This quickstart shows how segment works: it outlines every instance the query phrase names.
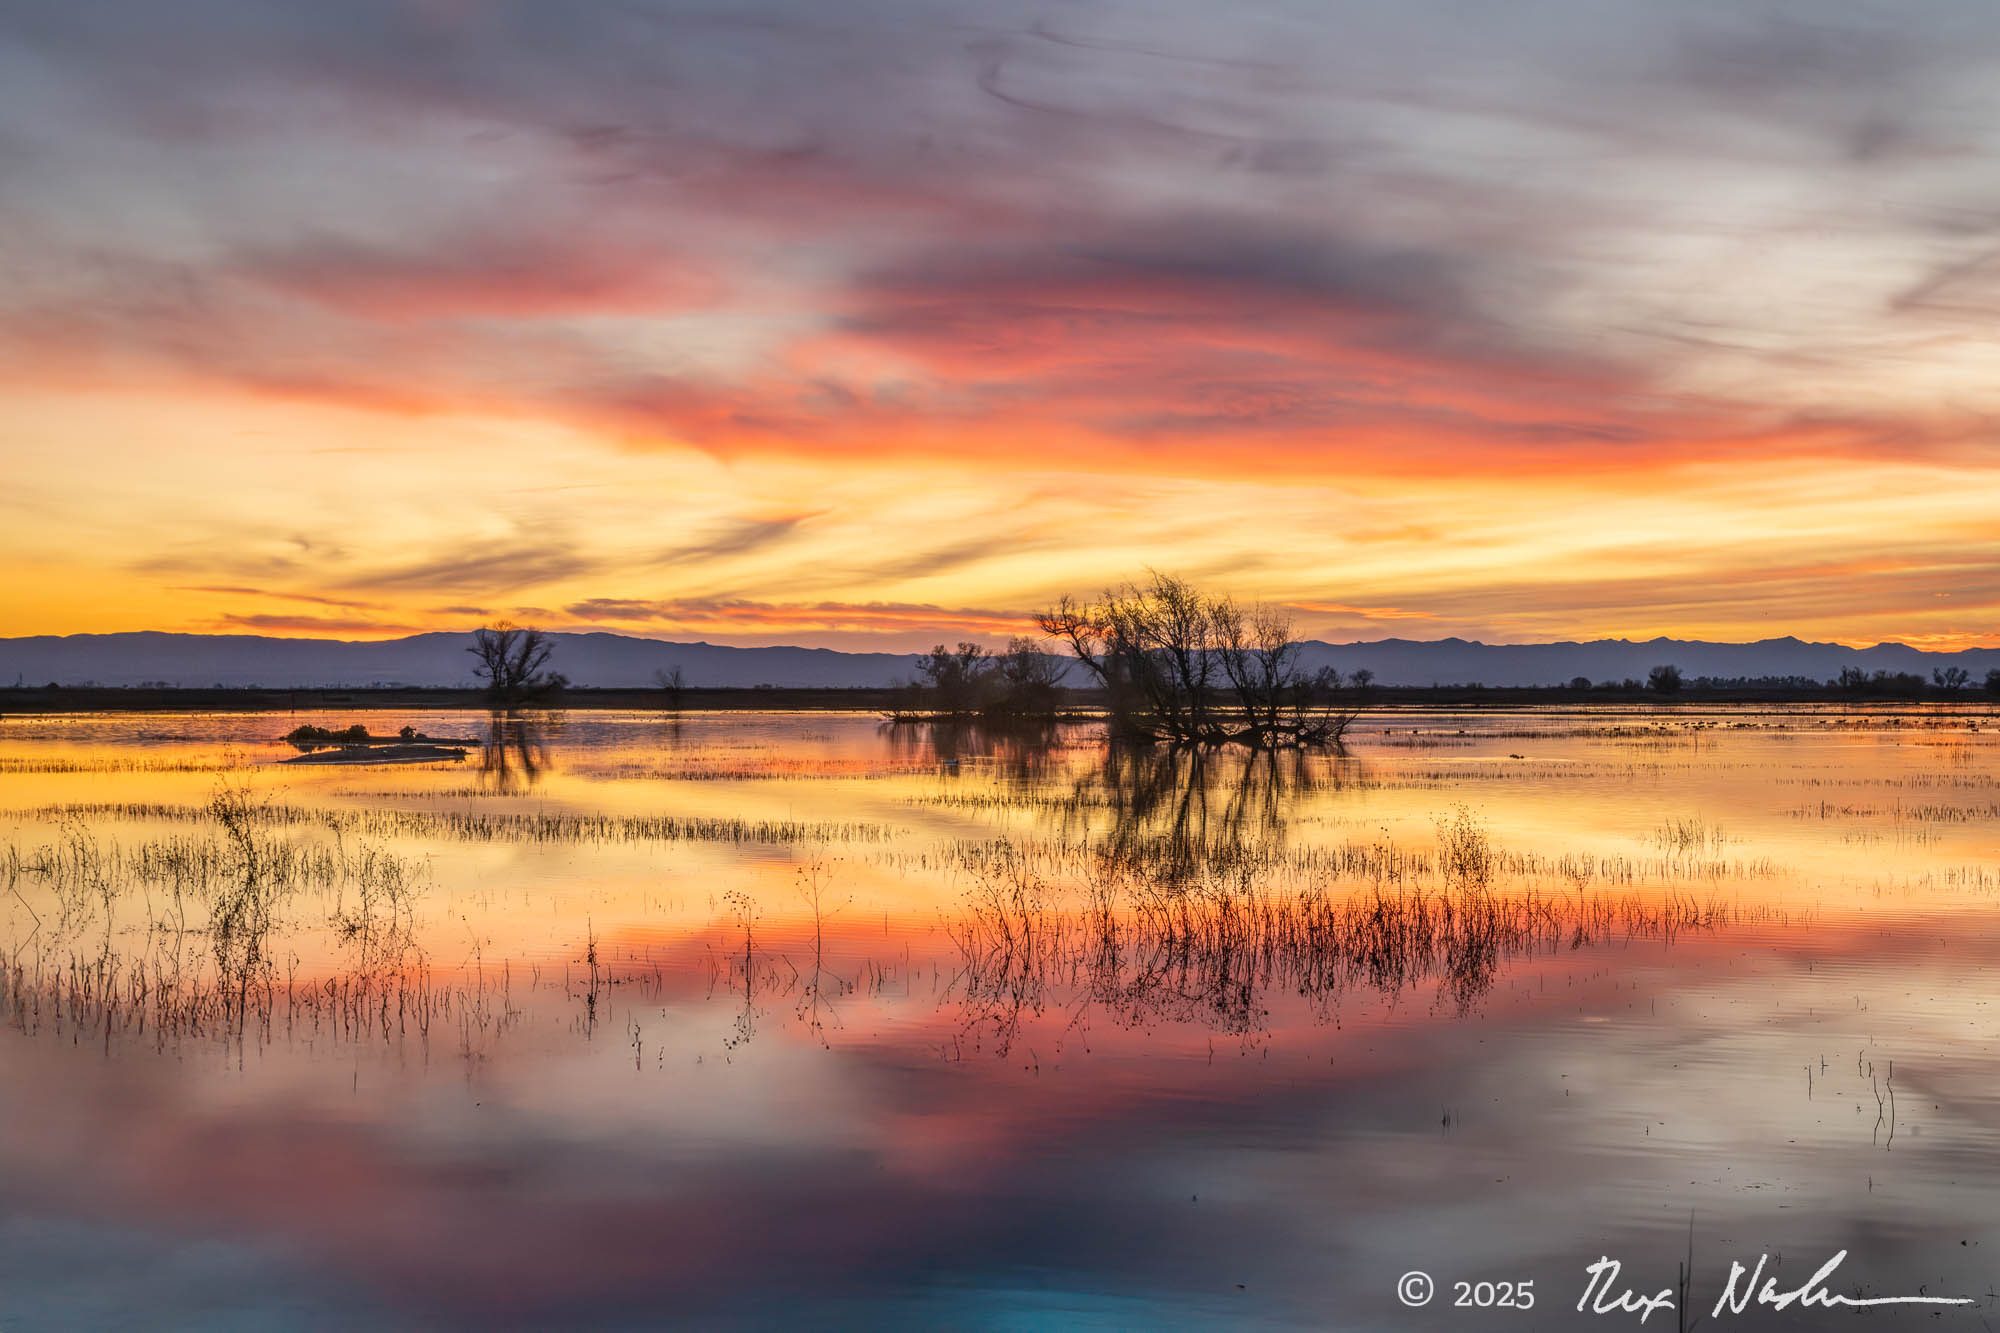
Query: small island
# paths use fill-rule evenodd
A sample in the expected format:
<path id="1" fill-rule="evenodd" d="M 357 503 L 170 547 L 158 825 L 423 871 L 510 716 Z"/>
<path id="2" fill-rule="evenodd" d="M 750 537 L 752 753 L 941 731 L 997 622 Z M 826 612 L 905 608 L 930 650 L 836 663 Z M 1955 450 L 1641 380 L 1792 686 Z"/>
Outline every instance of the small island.
<path id="1" fill-rule="evenodd" d="M 433 738 L 408 725 L 392 736 L 374 736 L 363 723 L 337 729 L 305 724 L 286 734 L 282 739 L 304 752 L 281 762 L 291 764 L 369 764 L 430 762 L 462 760 L 469 749 L 480 744 L 476 739 Z"/>

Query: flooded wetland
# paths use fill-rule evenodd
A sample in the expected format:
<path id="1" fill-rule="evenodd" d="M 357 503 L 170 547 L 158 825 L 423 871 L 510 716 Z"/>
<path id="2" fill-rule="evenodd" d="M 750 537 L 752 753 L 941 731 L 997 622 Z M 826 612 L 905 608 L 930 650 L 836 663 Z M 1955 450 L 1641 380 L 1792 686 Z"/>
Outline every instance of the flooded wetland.
<path id="1" fill-rule="evenodd" d="M 372 728 L 478 741 L 461 761 L 291 764 L 285 715 L 14 716 L 0 721 L 0 1329 L 191 1326 L 324 1328 L 765 1326 L 1515 1328 L 1639 1326 L 1634 1310 L 1578 1311 L 1601 1258 L 1623 1263 L 1615 1290 L 1674 1290 L 1692 1253 L 1690 1293 L 1644 1326 L 1982 1328 L 1996 1318 L 2000 1160 L 2000 714 L 1981 707 L 1691 707 L 1364 713 L 1339 752 L 1116 748 L 1088 722 L 1021 736 L 824 713 L 391 713 Z M 1838 1309 L 1799 1299 L 1710 1316 L 1734 1261 L 1795 1289 L 1843 1249 L 1833 1294 L 1967 1298 L 1969 1305 Z M 1414 1316 L 1400 1274 L 1434 1279 L 1433 1309 Z"/>

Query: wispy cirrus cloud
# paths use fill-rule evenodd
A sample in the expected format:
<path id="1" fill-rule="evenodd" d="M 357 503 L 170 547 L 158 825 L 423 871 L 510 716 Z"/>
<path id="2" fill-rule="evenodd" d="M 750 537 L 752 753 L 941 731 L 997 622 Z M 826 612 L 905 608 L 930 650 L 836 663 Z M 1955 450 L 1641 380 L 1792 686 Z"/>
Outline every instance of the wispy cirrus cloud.
<path id="1" fill-rule="evenodd" d="M 342 586 L 388 592 L 430 592 L 462 590 L 512 592 L 540 585 L 573 579 L 601 567 L 602 561 L 565 545 L 543 545 L 506 538 L 468 541 L 465 551 L 345 576 Z"/>
<path id="2" fill-rule="evenodd" d="M 1439 618 L 1436 612 L 1392 606 L 1361 606 L 1339 603 L 1303 600 L 1287 604 L 1294 610 L 1315 615 L 1328 615 L 1360 618 L 1366 620 L 1435 620 Z"/>
<path id="3" fill-rule="evenodd" d="M 414 632 L 417 627 L 392 620 L 356 617 L 331 617 L 264 613 L 260 614 L 231 614 L 220 617 L 216 623 L 220 627 L 232 630 L 250 630 L 262 633 L 306 634 L 310 635 L 352 633 L 375 637 L 398 633 Z"/>
<path id="4" fill-rule="evenodd" d="M 186 585 L 173 590 L 236 597 L 248 597 L 299 602 L 314 605 L 353 610 L 369 609 L 373 604 L 367 602 L 273 589 L 243 586 L 221 585 Z"/>
<path id="5" fill-rule="evenodd" d="M 686 631 L 767 634 L 773 631 L 804 634 L 834 632 L 889 636 L 918 632 L 1012 635 L 1032 632 L 1034 619 L 1030 612 L 901 603 L 777 602 L 728 598 L 637 599 L 595 598 L 564 606 L 563 613 L 585 623 L 606 622 Z"/>
<path id="6" fill-rule="evenodd" d="M 797 513 L 764 518 L 733 519 L 711 526 L 704 535 L 690 542 L 668 548 L 653 556 L 652 563 L 663 566 L 702 564 L 759 551 L 781 543 L 791 536 L 800 525 L 813 517 L 812 513 Z"/>

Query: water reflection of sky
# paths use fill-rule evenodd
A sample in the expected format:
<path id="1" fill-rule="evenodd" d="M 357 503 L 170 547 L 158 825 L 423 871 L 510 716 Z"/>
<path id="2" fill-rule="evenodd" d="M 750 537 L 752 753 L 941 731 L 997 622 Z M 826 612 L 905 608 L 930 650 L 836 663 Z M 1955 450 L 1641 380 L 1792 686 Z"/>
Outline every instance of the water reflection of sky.
<path id="1" fill-rule="evenodd" d="M 357 968 L 352 889 L 305 888 L 285 901 L 272 950 L 292 1003 L 247 1032 L 77 1028 L 35 990 L 68 962 L 156 957 L 165 887 L 144 884 L 56 930 L 48 886 L 19 871 L 0 911 L 13 988 L 0 1076 L 0 1327 L 823 1324 L 1009 1326 L 1562 1327 L 1589 1263 L 1611 1253 L 1646 1292 L 1672 1284 L 1692 1217 L 1703 1314 L 1730 1258 L 1783 1251 L 1793 1281 L 1845 1246 L 1844 1289 L 1974 1293 L 1983 1304 L 1924 1325 L 1976 1327 L 1992 1280 L 1993 1013 L 1996 751 L 1987 732 L 1932 718 L 1726 717 L 1712 729 L 1549 714 L 1380 719 L 1345 758 L 1110 757 L 1087 736 L 932 738 L 845 716 L 566 717 L 507 744 L 526 767 L 283 768 L 271 718 L 8 719 L 0 728 L 0 835 L 26 859 L 72 831 L 106 846 L 208 836 L 174 811 L 240 782 L 272 808 L 464 818 L 338 831 L 419 867 L 408 943 L 440 1005 L 424 1035 L 298 1008 L 305 986 L 340 984 Z M 1535 927 L 1486 960 L 1443 955 L 1387 984 L 1284 936 L 1305 919 L 1355 931 L 1362 916 L 1298 916 L 1299 897 L 1458 892 L 1437 876 L 1441 819 L 1477 827 L 1494 859 L 1483 894 L 1541 903 Z M 1534 1315 L 1432 1309 L 1423 1323 L 1394 1301 L 1395 1275 L 1422 1266 L 1441 1280 L 1537 1278 Z M 973 922 L 999 889 L 1030 896 L 1037 941 L 995 959 Z M 1270 914 L 1260 932 L 1173 934 L 1163 912 L 1244 901 Z M 1123 897 L 1112 942 L 1077 926 L 1107 884 Z M 1767 1328 L 1895 1316 L 1792 1311 L 1741 1316 Z M 302 817 L 269 836 L 326 843 L 335 829 Z M 458 736 L 486 718 L 387 718 Z"/>

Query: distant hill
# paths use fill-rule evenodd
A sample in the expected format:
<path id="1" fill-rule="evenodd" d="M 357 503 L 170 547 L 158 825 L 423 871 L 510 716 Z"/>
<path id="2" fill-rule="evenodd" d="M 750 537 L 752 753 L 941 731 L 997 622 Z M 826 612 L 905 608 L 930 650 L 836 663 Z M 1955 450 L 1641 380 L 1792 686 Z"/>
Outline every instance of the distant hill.
<path id="1" fill-rule="evenodd" d="M 1611 640 L 1511 645 L 1494 645 L 1454 638 L 1435 641 L 1388 640 L 1341 644 L 1311 643 L 1302 655 L 1310 667 L 1332 666 L 1344 672 L 1371 669 L 1380 684 L 1409 686 L 1482 684 L 1490 686 L 1552 686 L 1582 675 L 1594 681 L 1644 680 L 1653 665 L 1676 664 L 1686 677 L 1744 678 L 1801 677 L 1827 682 L 1849 666 L 1866 671 L 1914 672 L 1928 677 L 1933 669 L 1957 666 L 1969 671 L 1975 684 L 2000 665 L 2000 649 L 1975 649 L 1952 653 L 1930 653 L 1892 642 L 1861 649 L 1784 637 L 1747 643 L 1721 643 L 1660 638 L 1643 641 Z"/>
<path id="2" fill-rule="evenodd" d="M 0 639 L 0 687 L 12 683 L 127 686 L 159 682 L 184 687 L 239 686 L 294 687 L 397 685 L 448 687 L 475 685 L 470 633 L 427 633 L 394 640 L 362 641 L 137 632 L 99 635 L 46 636 Z M 904 654 L 852 653 L 797 647 L 740 648 L 698 643 L 675 643 L 603 633 L 554 633 L 553 667 L 579 686 L 634 687 L 653 685 L 655 672 L 682 668 L 688 686 L 870 687 L 909 678 L 916 659 Z"/>
<path id="3" fill-rule="evenodd" d="M 430 633 L 382 642 L 138 632 L 0 639 L 0 683 L 127 686 L 161 682 L 174 686 L 359 687 L 378 685 L 450 687 L 474 684 L 467 633 Z M 1372 670 L 1379 685 L 1550 686 L 1581 675 L 1596 681 L 1644 678 L 1653 665 L 1673 662 L 1688 678 L 1800 676 L 1824 681 L 1846 668 L 1930 673 L 1936 667 L 1963 666 L 1977 682 L 2000 665 L 2000 649 L 1931 654 L 1897 643 L 1859 649 L 1787 638 L 1740 644 L 1671 640 L 1495 645 L 1460 639 L 1305 645 L 1306 665 Z M 676 643 L 604 633 L 556 633 L 553 665 L 581 687 L 641 687 L 653 684 L 655 673 L 680 667 L 690 687 L 878 688 L 910 678 L 915 668 L 913 655 L 789 647 L 741 648 L 699 643 Z"/>

